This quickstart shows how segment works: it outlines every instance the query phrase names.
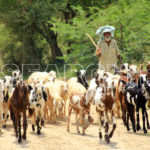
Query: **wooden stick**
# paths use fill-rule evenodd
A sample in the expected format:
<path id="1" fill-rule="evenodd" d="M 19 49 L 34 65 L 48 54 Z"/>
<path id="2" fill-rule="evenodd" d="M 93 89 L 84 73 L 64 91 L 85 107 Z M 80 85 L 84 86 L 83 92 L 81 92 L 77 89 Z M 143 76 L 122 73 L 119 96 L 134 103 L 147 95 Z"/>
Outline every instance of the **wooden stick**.
<path id="1" fill-rule="evenodd" d="M 86 34 L 89 38 L 95 47 L 98 49 L 98 47 L 92 38 L 87 32 Z"/>

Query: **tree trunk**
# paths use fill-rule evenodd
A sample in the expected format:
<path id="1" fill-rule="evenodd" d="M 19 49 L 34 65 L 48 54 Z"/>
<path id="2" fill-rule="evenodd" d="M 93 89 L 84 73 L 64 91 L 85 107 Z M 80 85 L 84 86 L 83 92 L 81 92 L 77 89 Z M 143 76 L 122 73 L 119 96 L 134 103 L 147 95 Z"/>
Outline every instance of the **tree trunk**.
<path id="1" fill-rule="evenodd" d="M 61 60 L 58 59 L 56 58 L 61 56 L 62 58 L 63 55 L 59 47 L 58 46 L 57 40 L 57 36 L 54 32 L 54 30 L 53 32 L 50 28 L 54 26 L 52 24 L 48 24 L 48 25 L 43 24 L 44 29 L 46 34 L 47 34 L 46 37 L 46 39 L 50 47 L 53 60 L 55 62 L 60 61 L 58 62 L 65 63 L 63 62 L 65 61 Z"/>
<path id="2" fill-rule="evenodd" d="M 63 12 L 66 25 L 67 24 L 72 24 L 72 18 L 76 16 L 76 15 L 74 11 L 71 7 L 70 2 L 69 4 L 69 0 L 66 0 L 66 6 Z M 66 41 L 68 42 L 68 47 L 70 47 L 72 43 L 72 41 L 70 40 Z M 71 54 L 72 53 L 72 49 L 68 49 L 67 52 L 67 54 Z"/>

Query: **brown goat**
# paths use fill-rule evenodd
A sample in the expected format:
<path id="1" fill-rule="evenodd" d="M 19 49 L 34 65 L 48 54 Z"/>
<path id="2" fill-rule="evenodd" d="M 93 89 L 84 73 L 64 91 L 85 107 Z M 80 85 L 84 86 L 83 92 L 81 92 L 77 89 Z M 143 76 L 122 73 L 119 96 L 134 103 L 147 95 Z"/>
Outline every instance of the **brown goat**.
<path id="1" fill-rule="evenodd" d="M 115 99 L 112 95 L 107 93 L 106 87 L 105 84 L 100 86 L 97 89 L 94 100 L 95 101 L 97 117 L 98 117 L 99 133 L 99 138 L 102 139 L 102 135 L 101 126 L 105 125 L 104 126 L 105 130 L 105 140 L 108 144 L 110 142 L 110 138 L 112 137 L 114 132 L 116 128 L 115 113 Z M 109 134 L 109 125 L 108 114 L 110 111 L 113 123 L 113 127 L 111 131 L 110 132 Z"/>
<path id="2" fill-rule="evenodd" d="M 70 97 L 70 101 L 68 111 L 68 120 L 67 131 L 70 132 L 70 125 L 69 127 L 70 122 L 70 118 L 72 110 L 74 110 L 75 114 L 76 114 L 76 118 L 77 132 L 80 133 L 79 127 L 79 123 L 81 123 L 82 127 L 82 134 L 85 135 L 85 129 L 87 129 L 88 128 L 90 124 L 92 124 L 94 120 L 93 119 L 90 115 L 90 103 L 86 104 L 86 102 L 85 95 L 80 94 L 76 95 L 78 94 L 74 95 L 71 95 Z M 85 116 L 88 115 L 88 122 L 86 122 Z"/>
<path id="3" fill-rule="evenodd" d="M 122 80 L 124 82 L 128 83 L 128 81 L 129 83 L 128 78 L 126 74 L 122 74 L 119 81 L 117 86 L 116 87 L 116 101 L 117 101 L 121 104 L 119 105 L 117 105 L 117 110 L 119 114 L 120 112 L 120 105 L 121 105 L 122 117 L 122 119 L 125 126 L 126 124 L 126 111 L 125 96 L 124 91 L 125 85 L 120 81 Z"/>
<path id="4" fill-rule="evenodd" d="M 18 131 L 19 133 L 18 143 L 21 143 L 22 142 L 21 127 L 21 113 L 23 116 L 23 128 L 24 132 L 23 135 L 23 139 L 26 140 L 27 121 L 26 112 L 27 107 L 28 109 L 29 101 L 29 93 L 31 89 L 31 87 L 26 85 L 21 81 L 16 85 L 16 86 L 12 96 L 10 99 L 10 112 L 11 118 L 13 122 L 14 127 L 16 135 L 17 138 L 18 136 Z"/>

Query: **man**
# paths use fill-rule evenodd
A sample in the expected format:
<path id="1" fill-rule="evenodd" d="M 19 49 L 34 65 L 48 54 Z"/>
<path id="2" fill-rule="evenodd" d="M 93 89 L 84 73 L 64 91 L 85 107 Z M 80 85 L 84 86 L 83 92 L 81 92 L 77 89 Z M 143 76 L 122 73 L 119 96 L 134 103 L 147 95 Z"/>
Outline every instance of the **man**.
<path id="1" fill-rule="evenodd" d="M 100 36 L 100 40 L 97 45 L 98 48 L 96 50 L 96 55 L 99 59 L 99 69 L 104 69 L 109 72 L 114 73 L 113 71 L 112 66 L 117 66 L 117 57 L 119 60 L 120 65 L 121 63 L 121 58 L 119 50 L 117 43 L 114 39 L 112 39 L 114 35 L 115 28 L 111 26 L 107 26 L 109 25 L 101 27 L 97 30 L 96 34 L 99 34 Z"/>

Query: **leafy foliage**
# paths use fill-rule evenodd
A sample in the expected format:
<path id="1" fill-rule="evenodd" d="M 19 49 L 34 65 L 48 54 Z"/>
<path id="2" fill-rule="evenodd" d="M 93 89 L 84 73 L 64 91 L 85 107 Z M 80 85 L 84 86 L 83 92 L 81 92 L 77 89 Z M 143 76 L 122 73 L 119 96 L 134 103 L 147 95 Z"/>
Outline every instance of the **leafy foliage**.
<path id="1" fill-rule="evenodd" d="M 92 63 L 97 63 L 94 54 L 95 48 L 90 41 L 86 36 L 85 33 L 90 33 L 96 42 L 98 40 L 95 34 L 96 29 L 100 26 L 107 25 L 105 24 L 111 25 L 116 27 L 116 32 L 115 39 L 117 40 L 124 62 L 135 63 L 142 63 L 148 61 L 149 59 L 150 33 L 149 35 L 150 29 L 149 31 L 150 25 L 150 17 L 148 14 L 150 7 L 150 2 L 147 0 L 139 1 L 141 0 L 135 0 L 127 1 L 123 0 L 119 0 L 110 4 L 107 8 L 90 7 L 88 11 L 83 8 L 79 6 L 72 8 L 76 12 L 76 16 L 72 20 L 71 24 L 66 24 L 63 21 L 55 20 L 55 26 L 54 30 L 59 34 L 59 38 L 61 42 L 62 46 L 61 46 L 66 52 L 70 49 L 72 50 L 72 54 L 67 54 L 63 57 L 67 63 L 73 61 L 81 64 L 85 66 Z M 88 16 L 87 18 L 87 14 L 91 14 Z M 72 41 L 69 43 L 68 45 L 68 41 Z M 75 61 L 76 59 L 79 61 Z"/>
<path id="2" fill-rule="evenodd" d="M 96 30 L 101 26 L 109 24 L 116 27 L 115 38 L 117 41 L 123 58 L 123 62 L 134 63 L 142 63 L 147 62 L 150 58 L 149 52 L 150 42 L 150 1 L 148 0 L 103 0 L 99 1 L 91 0 L 92 1 L 58 0 L 55 1 L 51 0 L 4 0 L 6 1 L 0 0 L 0 46 L 1 59 L 0 64 L 10 63 L 14 63 L 21 66 L 21 64 L 26 63 L 42 64 L 43 65 L 50 63 L 57 63 L 63 59 L 65 63 L 74 64 L 79 64 L 85 67 L 92 64 L 89 68 L 92 69 L 97 68 L 98 59 L 95 56 L 95 48 L 85 33 L 89 33 L 96 43 L 99 39 L 99 37 L 95 35 Z"/>

